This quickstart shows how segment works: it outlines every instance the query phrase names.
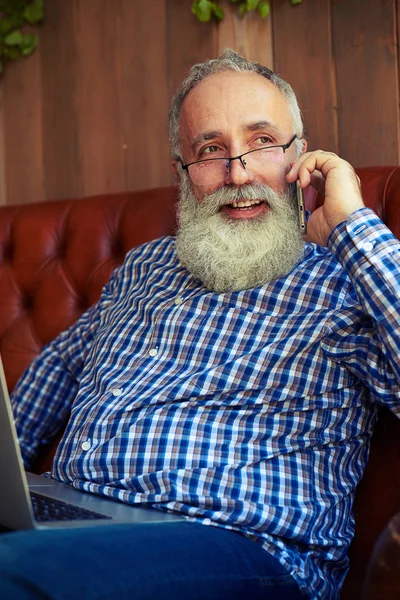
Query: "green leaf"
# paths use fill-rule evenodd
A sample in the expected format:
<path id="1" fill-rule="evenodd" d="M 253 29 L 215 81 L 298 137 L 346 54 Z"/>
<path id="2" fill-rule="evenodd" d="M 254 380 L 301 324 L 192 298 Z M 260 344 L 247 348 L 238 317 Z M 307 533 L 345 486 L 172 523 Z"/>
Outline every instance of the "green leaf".
<path id="1" fill-rule="evenodd" d="M 192 13 L 197 17 L 200 22 L 206 22 L 210 21 L 212 14 L 212 5 L 213 3 L 208 0 L 196 0 L 192 5 Z"/>
<path id="2" fill-rule="evenodd" d="M 17 46 L 8 46 L 10 47 L 5 46 L 3 50 L 3 55 L 7 57 L 8 58 L 15 60 L 20 58 L 22 54 L 20 48 Z"/>
<path id="3" fill-rule="evenodd" d="M 257 7 L 259 3 L 259 0 L 246 0 L 246 6 L 248 11 L 255 10 Z"/>
<path id="4" fill-rule="evenodd" d="M 36 49 L 37 44 L 36 44 L 33 46 L 24 48 L 21 50 L 21 54 L 25 57 L 32 55 Z"/>
<path id="5" fill-rule="evenodd" d="M 44 0 L 33 0 L 31 3 L 27 4 L 23 12 L 23 16 L 28 23 L 32 24 L 37 23 L 43 19 L 44 7 Z"/>
<path id="6" fill-rule="evenodd" d="M 6 34 L 14 30 L 19 28 L 24 24 L 24 20 L 21 18 L 14 15 L 12 15 L 0 20 L 0 33 L 5 34 Z"/>
<path id="7" fill-rule="evenodd" d="M 270 15 L 271 9 L 270 4 L 268 0 L 263 0 L 258 6 L 258 11 L 261 17 L 264 18 L 268 17 Z"/>
<path id="8" fill-rule="evenodd" d="M 14 30 L 5 37 L 4 42 L 6 45 L 11 46 L 19 46 L 21 43 L 23 39 L 23 34 L 18 30 Z"/>
<path id="9" fill-rule="evenodd" d="M 239 9 L 239 15 L 243 17 L 247 10 L 247 5 L 244 1 L 244 3 L 240 4 Z"/>
<path id="10" fill-rule="evenodd" d="M 219 20 L 223 20 L 224 16 L 224 12 L 221 6 L 215 3 L 213 3 L 213 13 L 215 17 Z"/>
<path id="11" fill-rule="evenodd" d="M 35 50 L 38 44 L 38 36 L 30 33 L 23 33 L 23 29 L 26 24 L 34 24 L 38 22 L 43 18 L 44 8 L 44 0 L 0 0 L 0 51 L 1 71 L 4 67 L 4 63 L 9 59 L 16 60 L 22 57 L 31 55 Z"/>
<path id="12" fill-rule="evenodd" d="M 36 47 L 37 45 L 37 36 L 34 34 L 23 34 L 22 39 L 20 46 L 21 49 L 24 54 L 24 50 L 29 50 L 31 54 Z"/>

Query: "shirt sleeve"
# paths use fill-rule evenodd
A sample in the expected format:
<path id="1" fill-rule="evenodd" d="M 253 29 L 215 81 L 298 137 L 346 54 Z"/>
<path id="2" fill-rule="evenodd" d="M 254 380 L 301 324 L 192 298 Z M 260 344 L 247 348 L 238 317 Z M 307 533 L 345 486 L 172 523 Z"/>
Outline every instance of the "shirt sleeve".
<path id="1" fill-rule="evenodd" d="M 83 314 L 78 321 L 44 348 L 40 355 L 35 359 L 22 376 L 11 395 L 11 400 L 18 437 L 25 467 L 29 468 L 38 451 L 39 446 L 49 443 L 66 422 L 74 399 L 76 395 L 87 355 L 90 349 L 105 309 L 111 300 L 117 282 L 120 269 L 117 269 L 103 290 L 99 302 Z"/>
<path id="2" fill-rule="evenodd" d="M 328 240 L 328 246 L 346 271 L 353 285 L 346 296 L 343 314 L 338 327 L 327 343 L 325 348 L 335 359 L 340 361 L 368 387 L 373 400 L 385 405 L 400 416 L 400 242 L 370 208 L 363 208 L 352 214 L 347 221 L 337 226 Z M 351 310 L 346 313 L 346 303 Z"/>

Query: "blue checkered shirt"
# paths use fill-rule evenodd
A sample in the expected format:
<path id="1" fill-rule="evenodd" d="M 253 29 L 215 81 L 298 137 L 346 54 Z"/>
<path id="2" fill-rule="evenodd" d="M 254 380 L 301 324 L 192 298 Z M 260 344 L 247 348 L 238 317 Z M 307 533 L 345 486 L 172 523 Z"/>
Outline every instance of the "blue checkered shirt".
<path id="1" fill-rule="evenodd" d="M 288 569 L 308 597 L 336 599 L 347 570 L 347 549 L 354 531 L 352 508 L 355 487 L 362 477 L 379 403 L 399 413 L 400 347 L 400 244 L 370 209 L 360 209 L 332 232 L 327 250 L 307 243 L 303 257 L 288 275 L 256 289 L 218 294 L 206 290 L 182 267 L 176 255 L 174 238 L 165 237 L 133 249 L 104 289 L 100 301 L 45 349 L 20 381 L 13 396 L 16 421 L 26 464 L 30 463 L 39 443 L 48 441 L 69 417 L 68 425 L 54 460 L 51 476 L 81 490 L 116 498 L 128 503 L 147 503 L 160 510 L 177 512 L 205 524 L 235 530 L 258 541 Z"/>

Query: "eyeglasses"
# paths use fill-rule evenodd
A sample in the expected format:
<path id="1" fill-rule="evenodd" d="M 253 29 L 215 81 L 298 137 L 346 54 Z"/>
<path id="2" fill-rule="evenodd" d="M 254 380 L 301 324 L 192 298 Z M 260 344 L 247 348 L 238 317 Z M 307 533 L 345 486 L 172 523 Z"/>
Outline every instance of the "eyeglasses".
<path id="1" fill-rule="evenodd" d="M 273 145 L 251 150 L 235 157 L 221 157 L 201 160 L 186 164 L 181 163 L 182 169 L 187 171 L 192 182 L 196 185 L 216 185 L 224 182 L 227 174 L 230 170 L 232 161 L 239 160 L 242 166 L 247 172 L 261 174 L 267 169 L 271 163 L 279 164 L 283 163 L 286 150 L 289 148 L 297 137 L 295 134 L 288 143 L 281 145 Z"/>

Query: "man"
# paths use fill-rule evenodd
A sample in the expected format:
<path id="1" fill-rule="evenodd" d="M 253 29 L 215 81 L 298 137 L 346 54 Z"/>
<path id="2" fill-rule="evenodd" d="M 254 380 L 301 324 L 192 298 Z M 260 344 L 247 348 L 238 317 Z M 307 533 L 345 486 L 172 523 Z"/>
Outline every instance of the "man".
<path id="1" fill-rule="evenodd" d="M 50 475 L 77 488 L 134 503 L 145 502 L 160 510 L 178 512 L 188 518 L 183 523 L 47 533 L 11 533 L 1 537 L 0 555 L 3 589 L 12 598 L 124 598 L 337 598 L 347 570 L 347 551 L 353 532 L 352 504 L 356 485 L 361 478 L 376 417 L 375 402 L 399 412 L 400 353 L 400 244 L 362 200 L 358 178 L 349 164 L 330 152 L 307 152 L 299 108 L 291 87 L 263 66 L 246 61 L 232 51 L 225 51 L 219 58 L 194 67 L 173 100 L 170 116 L 172 163 L 181 188 L 178 236 L 156 240 L 131 251 L 105 288 L 99 303 L 47 348 L 20 381 L 14 394 L 16 422 L 27 467 L 40 443 L 50 439 L 71 413 Z M 300 233 L 293 190 L 297 179 L 303 189 L 311 184 L 325 196 L 324 205 L 310 216 L 306 244 Z"/>

